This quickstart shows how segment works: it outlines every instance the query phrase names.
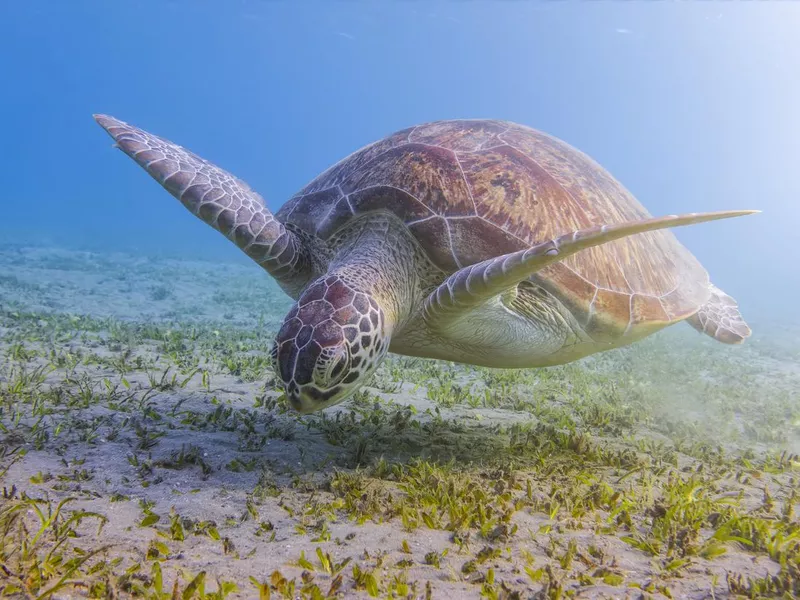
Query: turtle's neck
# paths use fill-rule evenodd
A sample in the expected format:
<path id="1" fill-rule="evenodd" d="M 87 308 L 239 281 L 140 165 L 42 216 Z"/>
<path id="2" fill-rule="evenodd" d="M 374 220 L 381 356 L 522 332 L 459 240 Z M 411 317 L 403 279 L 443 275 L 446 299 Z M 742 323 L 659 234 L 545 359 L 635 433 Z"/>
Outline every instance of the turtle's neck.
<path id="1" fill-rule="evenodd" d="M 340 277 L 355 289 L 365 293 L 376 301 L 384 312 L 389 326 L 387 333 L 405 324 L 420 301 L 420 278 L 417 271 L 415 258 L 419 251 L 407 232 L 396 222 L 396 218 L 386 215 L 372 215 L 353 222 L 352 227 L 338 235 L 335 253 L 323 277 L 333 275 Z"/>

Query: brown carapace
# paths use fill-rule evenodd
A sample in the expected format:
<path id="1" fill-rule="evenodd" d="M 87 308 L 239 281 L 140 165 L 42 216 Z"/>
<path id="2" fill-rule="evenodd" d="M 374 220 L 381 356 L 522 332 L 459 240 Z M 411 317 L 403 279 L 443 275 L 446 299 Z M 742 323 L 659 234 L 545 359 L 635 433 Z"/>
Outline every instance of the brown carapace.
<path id="1" fill-rule="evenodd" d="M 534 367 L 561 363 L 633 342 L 681 319 L 723 343 L 740 343 L 751 334 L 734 300 L 713 285 L 705 269 L 667 228 L 756 212 L 732 211 L 655 218 L 618 182 L 591 158 L 556 138 L 524 126 L 497 120 L 458 120 L 429 123 L 400 131 L 357 151 L 321 174 L 272 215 L 259 195 L 235 177 L 181 147 L 112 118 L 95 117 L 123 149 L 197 216 L 219 230 L 273 275 L 296 302 L 278 334 L 273 355 L 289 399 L 296 408 L 306 413 L 339 402 L 353 393 L 376 368 L 387 351 L 497 367 Z"/>

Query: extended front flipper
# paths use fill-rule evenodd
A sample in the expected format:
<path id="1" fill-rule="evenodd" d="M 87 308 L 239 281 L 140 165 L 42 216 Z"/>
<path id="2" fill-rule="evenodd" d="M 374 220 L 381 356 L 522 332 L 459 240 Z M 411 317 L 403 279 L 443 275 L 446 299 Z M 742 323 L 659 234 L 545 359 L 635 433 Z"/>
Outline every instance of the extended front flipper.
<path id="1" fill-rule="evenodd" d="M 639 233 L 756 213 L 757 211 L 744 210 L 674 215 L 579 230 L 529 248 L 490 259 L 461 269 L 447 278 L 425 301 L 424 314 L 427 325 L 432 329 L 441 331 L 449 327 L 466 315 L 518 284 L 545 267 L 587 248 Z"/>
<path id="2" fill-rule="evenodd" d="M 263 198 L 241 180 L 181 147 L 109 116 L 95 114 L 95 119 L 113 138 L 120 149 L 134 160 L 196 216 L 222 233 L 281 283 L 289 288 L 300 287 L 310 275 L 310 264 L 302 242 L 279 222 L 267 208 Z"/>

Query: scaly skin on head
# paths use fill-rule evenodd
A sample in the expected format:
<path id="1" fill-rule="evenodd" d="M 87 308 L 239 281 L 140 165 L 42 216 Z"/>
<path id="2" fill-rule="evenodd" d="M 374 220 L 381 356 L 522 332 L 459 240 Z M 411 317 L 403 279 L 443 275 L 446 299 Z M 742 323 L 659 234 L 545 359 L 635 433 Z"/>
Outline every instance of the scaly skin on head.
<path id="1" fill-rule="evenodd" d="M 418 278 L 410 257 L 416 255 L 412 243 L 391 217 L 374 215 L 356 222 L 333 243 L 340 244 L 326 272 L 304 290 L 286 317 L 277 335 L 273 349 L 273 359 L 291 405 L 300 412 L 309 413 L 340 402 L 350 396 L 366 382 L 385 356 L 395 328 L 407 319 L 415 298 L 419 307 Z"/>

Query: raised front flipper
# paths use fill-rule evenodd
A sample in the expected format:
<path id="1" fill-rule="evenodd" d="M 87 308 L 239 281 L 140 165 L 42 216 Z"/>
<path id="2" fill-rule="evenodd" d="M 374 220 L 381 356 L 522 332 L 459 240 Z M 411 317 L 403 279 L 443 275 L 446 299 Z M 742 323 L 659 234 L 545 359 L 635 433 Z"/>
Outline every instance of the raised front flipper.
<path id="1" fill-rule="evenodd" d="M 446 279 L 425 301 L 424 316 L 429 327 L 441 330 L 451 325 L 462 317 L 549 265 L 587 248 L 639 233 L 756 213 L 757 211 L 744 210 L 674 215 L 579 230 L 529 248 L 490 259 L 461 269 Z"/>
<path id="2" fill-rule="evenodd" d="M 730 296 L 712 284 L 711 289 L 711 297 L 696 313 L 687 319 L 688 323 L 697 330 L 723 343 L 730 344 L 740 344 L 751 335 L 751 330 L 740 313 L 737 302 Z"/>
<path id="3" fill-rule="evenodd" d="M 134 160 L 196 216 L 222 233 L 280 282 L 291 287 L 304 282 L 309 274 L 309 261 L 301 241 L 280 223 L 267 208 L 262 197 L 241 180 L 181 147 L 109 116 L 95 114 L 95 119 L 113 138 L 120 149 Z"/>

